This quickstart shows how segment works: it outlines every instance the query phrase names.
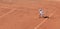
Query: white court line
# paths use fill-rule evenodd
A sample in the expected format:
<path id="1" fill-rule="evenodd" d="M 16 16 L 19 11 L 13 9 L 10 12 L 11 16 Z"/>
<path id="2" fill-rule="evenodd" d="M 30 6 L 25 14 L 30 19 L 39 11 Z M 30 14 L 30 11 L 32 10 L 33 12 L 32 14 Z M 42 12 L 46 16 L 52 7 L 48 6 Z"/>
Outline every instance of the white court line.
<path id="1" fill-rule="evenodd" d="M 12 13 L 15 9 L 16 10 L 15 8 L 14 10 L 12 10 L 1 16 L 0 17 L 0 18 L 5 17 L 3 16 L 10 14 L 8 13 Z"/>
<path id="2" fill-rule="evenodd" d="M 44 20 L 35 27 L 34 28 L 34 29 L 38 29 L 44 22 L 48 20 L 48 18 L 47 18 Z M 49 15 L 50 18 L 56 11 L 57 10 L 55 10 L 54 12 Z"/>

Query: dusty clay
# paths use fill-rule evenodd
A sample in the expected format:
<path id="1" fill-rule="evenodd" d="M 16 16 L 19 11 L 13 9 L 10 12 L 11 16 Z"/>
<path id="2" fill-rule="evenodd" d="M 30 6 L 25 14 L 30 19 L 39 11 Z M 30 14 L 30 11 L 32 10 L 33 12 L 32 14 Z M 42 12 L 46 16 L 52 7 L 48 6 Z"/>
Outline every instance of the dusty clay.
<path id="1" fill-rule="evenodd" d="M 36 26 L 41 23 L 42 21 L 45 20 L 45 18 L 39 18 L 39 8 L 43 8 L 44 9 L 45 15 L 50 16 L 50 18 L 46 21 L 44 23 L 42 23 L 42 25 L 37 28 L 36 29 L 60 29 L 60 21 L 59 20 L 60 20 L 59 16 L 60 17 L 60 13 L 59 12 L 60 12 L 60 2 L 57 1 L 46 1 L 46 0 L 17 0 L 17 1 L 14 1 L 14 2 L 12 1 L 13 2 L 9 1 L 7 2 L 7 1 L 3 1 L 3 2 L 2 1 L 0 2 L 0 29 L 35 29 Z M 52 13 L 52 16 L 49 15 Z M 54 12 L 56 10 L 56 12 Z M 6 2 L 6 3 L 5 3 Z M 53 12 L 54 12 L 54 13 Z"/>

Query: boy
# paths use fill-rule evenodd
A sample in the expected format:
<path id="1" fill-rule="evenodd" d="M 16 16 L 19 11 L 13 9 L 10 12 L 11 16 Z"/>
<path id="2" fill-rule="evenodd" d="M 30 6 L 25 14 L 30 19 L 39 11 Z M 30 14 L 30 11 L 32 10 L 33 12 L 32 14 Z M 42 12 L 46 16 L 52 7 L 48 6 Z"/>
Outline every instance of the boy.
<path id="1" fill-rule="evenodd" d="M 44 12 L 42 8 L 40 10 L 39 8 L 40 16 L 44 18 L 50 18 L 48 16 L 44 16 Z"/>
<path id="2" fill-rule="evenodd" d="M 40 16 L 43 17 L 44 17 L 44 13 L 42 8 L 40 9 L 39 10 Z"/>

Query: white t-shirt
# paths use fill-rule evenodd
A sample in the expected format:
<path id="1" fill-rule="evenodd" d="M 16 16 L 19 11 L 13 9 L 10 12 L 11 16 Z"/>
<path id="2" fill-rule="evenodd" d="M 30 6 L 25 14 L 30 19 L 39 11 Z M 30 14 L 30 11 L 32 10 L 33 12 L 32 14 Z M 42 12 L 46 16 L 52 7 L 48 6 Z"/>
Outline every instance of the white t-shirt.
<path id="1" fill-rule="evenodd" d="M 44 14 L 42 9 L 40 12 L 40 14 Z"/>

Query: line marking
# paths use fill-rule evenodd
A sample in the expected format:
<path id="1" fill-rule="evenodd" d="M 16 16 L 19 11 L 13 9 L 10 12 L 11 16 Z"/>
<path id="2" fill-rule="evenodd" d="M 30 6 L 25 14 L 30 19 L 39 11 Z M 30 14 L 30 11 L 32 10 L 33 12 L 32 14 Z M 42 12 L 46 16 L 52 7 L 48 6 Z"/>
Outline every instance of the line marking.
<path id="1" fill-rule="evenodd" d="M 13 10 L 12 10 L 1 16 L 0 17 L 1 18 L 6 15 L 9 15 L 7 14 L 14 12 L 12 11 L 17 10 L 15 9 Z"/>
<path id="2" fill-rule="evenodd" d="M 44 20 L 35 27 L 34 28 L 34 29 L 38 29 L 44 22 L 48 20 L 48 18 L 47 18 Z M 50 18 L 56 11 L 57 10 L 55 10 L 54 12 L 49 15 Z"/>

